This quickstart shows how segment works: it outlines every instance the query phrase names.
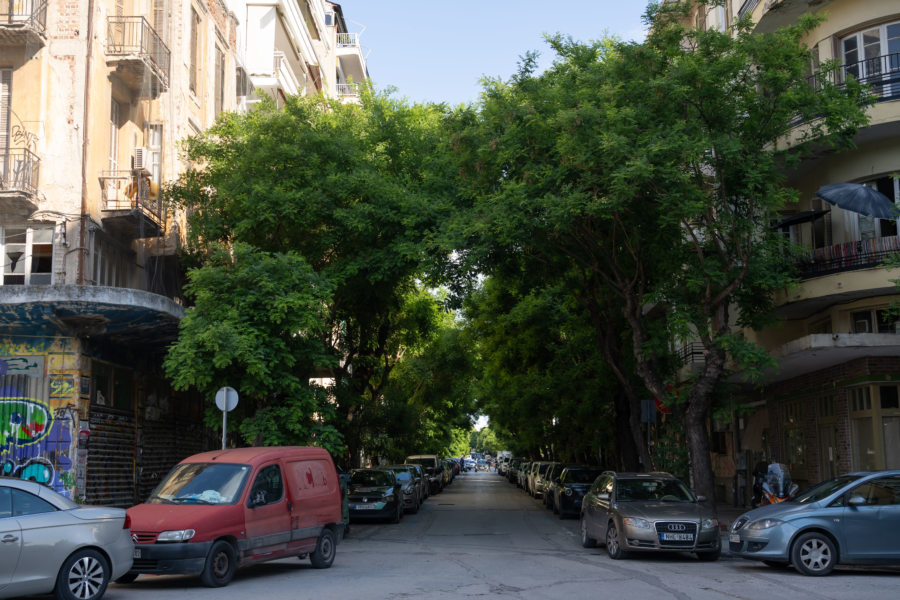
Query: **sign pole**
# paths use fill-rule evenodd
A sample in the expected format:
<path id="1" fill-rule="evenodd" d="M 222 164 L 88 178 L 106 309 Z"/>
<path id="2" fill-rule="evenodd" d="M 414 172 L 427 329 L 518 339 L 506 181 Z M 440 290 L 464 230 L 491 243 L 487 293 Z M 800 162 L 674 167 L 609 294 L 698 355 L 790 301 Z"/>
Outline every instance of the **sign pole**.
<path id="1" fill-rule="evenodd" d="M 238 393 L 233 388 L 225 386 L 221 388 L 217 391 L 215 400 L 217 407 L 223 412 L 222 450 L 226 450 L 227 417 L 227 413 L 234 409 L 238 403 Z"/>

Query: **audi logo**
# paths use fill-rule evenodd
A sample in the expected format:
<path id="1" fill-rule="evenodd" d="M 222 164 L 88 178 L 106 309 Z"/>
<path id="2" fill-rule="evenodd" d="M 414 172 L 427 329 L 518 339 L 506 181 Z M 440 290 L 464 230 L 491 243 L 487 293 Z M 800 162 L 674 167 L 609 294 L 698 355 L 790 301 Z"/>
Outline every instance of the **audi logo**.
<path id="1" fill-rule="evenodd" d="M 669 524 L 666 528 L 670 531 L 684 531 L 687 529 L 686 525 L 682 524 L 675 523 L 673 524 Z"/>

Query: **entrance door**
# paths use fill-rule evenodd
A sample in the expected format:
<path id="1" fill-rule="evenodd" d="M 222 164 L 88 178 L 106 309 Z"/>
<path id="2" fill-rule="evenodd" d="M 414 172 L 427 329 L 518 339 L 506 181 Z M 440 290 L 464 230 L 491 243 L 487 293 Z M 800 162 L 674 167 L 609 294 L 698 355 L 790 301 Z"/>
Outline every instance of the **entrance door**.
<path id="1" fill-rule="evenodd" d="M 836 428 L 832 425 L 820 427 L 818 432 L 819 444 L 820 479 L 824 481 L 838 476 L 838 460 L 836 443 L 837 437 L 837 433 Z"/>

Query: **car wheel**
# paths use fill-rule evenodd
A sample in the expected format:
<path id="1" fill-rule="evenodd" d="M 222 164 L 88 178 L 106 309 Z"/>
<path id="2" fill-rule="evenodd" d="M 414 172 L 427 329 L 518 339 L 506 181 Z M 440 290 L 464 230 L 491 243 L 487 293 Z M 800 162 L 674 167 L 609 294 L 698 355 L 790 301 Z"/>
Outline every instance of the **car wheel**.
<path id="1" fill-rule="evenodd" d="M 587 548 L 591 548 L 595 547 L 597 542 L 594 538 L 591 538 L 588 532 L 586 520 L 584 516 L 582 516 L 581 521 L 581 542 L 583 547 Z"/>
<path id="2" fill-rule="evenodd" d="M 98 551 L 85 549 L 74 553 L 64 562 L 57 577 L 55 592 L 56 598 L 60 600 L 92 600 L 99 599 L 104 593 L 108 585 L 111 575 L 109 566 L 105 558 Z"/>
<path id="3" fill-rule="evenodd" d="M 118 584 L 129 584 L 135 581 L 139 574 L 133 572 L 129 572 L 125 574 L 114 580 Z"/>
<path id="4" fill-rule="evenodd" d="M 315 568 L 320 569 L 329 568 L 332 564 L 334 560 L 336 551 L 336 545 L 334 535 L 331 529 L 325 528 L 319 536 L 315 550 L 310 556 L 311 565 Z"/>
<path id="5" fill-rule="evenodd" d="M 226 585 L 233 579 L 236 569 L 236 557 L 234 548 L 228 543 L 220 540 L 214 543 L 211 548 L 202 572 L 201 573 L 201 582 L 208 587 L 222 587 Z"/>
<path id="6" fill-rule="evenodd" d="M 823 576 L 831 572 L 836 562 L 836 549 L 831 539 L 820 533 L 812 532 L 800 536 L 793 545 L 791 554 L 792 562 L 795 568 L 804 574 L 814 576 Z"/>
<path id="7" fill-rule="evenodd" d="M 718 549 L 710 552 L 700 552 L 696 553 L 698 560 L 705 562 L 713 562 L 719 559 L 722 551 Z"/>
<path id="8" fill-rule="evenodd" d="M 610 522 L 607 529 L 606 542 L 606 549 L 609 557 L 614 560 L 618 560 L 624 558 L 626 553 L 621 547 L 619 542 L 618 533 L 615 523 Z"/>

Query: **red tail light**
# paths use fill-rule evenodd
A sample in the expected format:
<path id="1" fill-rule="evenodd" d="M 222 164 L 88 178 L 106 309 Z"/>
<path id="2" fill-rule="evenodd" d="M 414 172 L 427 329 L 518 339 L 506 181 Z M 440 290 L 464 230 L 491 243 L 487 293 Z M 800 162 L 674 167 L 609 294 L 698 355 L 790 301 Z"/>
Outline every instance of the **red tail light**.
<path id="1" fill-rule="evenodd" d="M 123 524 L 123 529 L 129 529 L 130 531 L 131 524 L 131 520 L 130 515 L 126 514 Z"/>

